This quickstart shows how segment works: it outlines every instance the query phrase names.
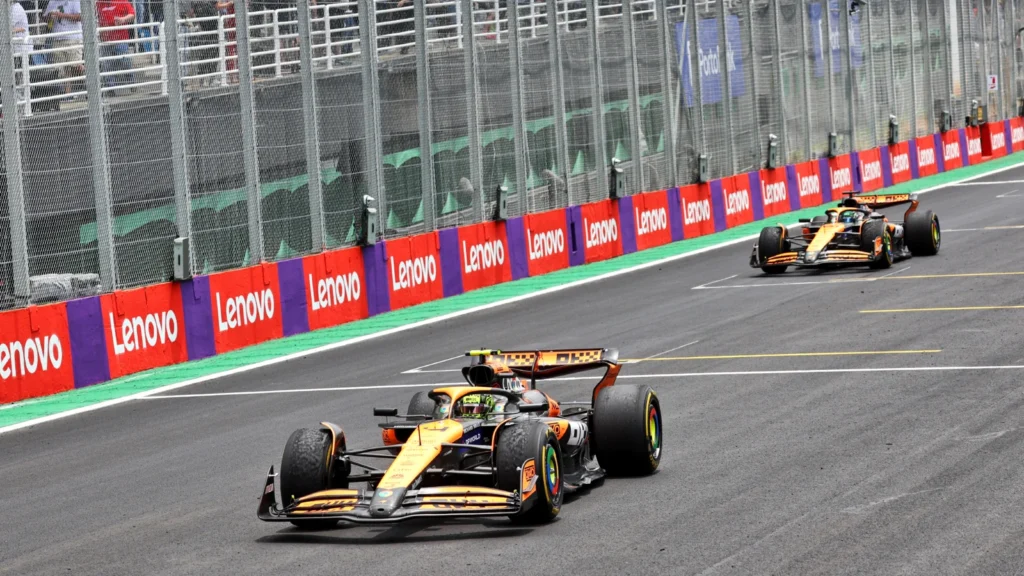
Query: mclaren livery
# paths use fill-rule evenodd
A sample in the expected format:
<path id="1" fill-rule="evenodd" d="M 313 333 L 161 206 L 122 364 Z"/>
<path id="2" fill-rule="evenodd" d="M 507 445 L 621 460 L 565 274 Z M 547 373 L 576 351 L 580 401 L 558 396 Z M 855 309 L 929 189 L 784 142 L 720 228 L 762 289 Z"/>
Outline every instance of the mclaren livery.
<path id="1" fill-rule="evenodd" d="M 918 211 L 919 202 L 916 195 L 906 194 L 859 196 L 849 195 L 835 207 L 827 209 L 825 214 L 811 219 L 801 219 L 802 229 L 801 234 L 791 236 L 786 226 L 778 225 L 763 229 L 750 257 L 750 267 L 761 268 L 766 274 L 777 274 L 785 272 L 789 266 L 804 267 L 864 265 L 878 269 L 888 268 L 896 261 L 916 256 L 938 254 L 941 242 L 941 231 L 938 217 L 930 210 Z M 875 210 L 910 203 L 902 222 L 893 222 Z"/>
<path id="2" fill-rule="evenodd" d="M 507 516 L 518 522 L 546 522 L 558 515 L 565 493 L 603 479 L 607 474 L 644 475 L 655 472 L 661 459 L 662 419 L 659 400 L 652 388 L 614 384 L 621 367 L 614 349 L 507 352 L 484 350 L 469 352 L 470 364 L 461 370 L 468 385 L 443 387 L 413 395 L 405 416 L 393 408 L 374 408 L 374 415 L 381 418 L 382 446 L 349 450 L 342 427 L 329 423 L 295 431 L 286 443 L 279 475 L 280 500 L 275 495 L 276 472 L 271 467 L 258 508 L 258 518 L 267 521 L 289 521 L 300 527 L 329 528 L 341 521 L 360 523 L 385 523 L 425 517 Z M 538 380 L 595 369 L 604 369 L 589 402 L 560 402 L 535 387 Z M 365 482 L 366 489 L 352 487 Z"/>

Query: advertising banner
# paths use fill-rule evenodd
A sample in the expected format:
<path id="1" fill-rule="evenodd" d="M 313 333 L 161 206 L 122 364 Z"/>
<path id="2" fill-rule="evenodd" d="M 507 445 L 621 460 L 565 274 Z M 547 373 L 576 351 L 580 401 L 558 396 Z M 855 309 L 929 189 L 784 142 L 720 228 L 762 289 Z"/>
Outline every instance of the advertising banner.
<path id="1" fill-rule="evenodd" d="M 525 215 L 521 218 L 528 276 L 536 276 L 567 268 L 570 264 L 570 243 L 568 213 L 565 209 L 558 209 L 545 212 Z"/>
<path id="2" fill-rule="evenodd" d="M 981 163 L 983 159 L 982 130 L 980 127 L 966 127 L 965 131 L 968 165 L 976 165 Z"/>
<path id="3" fill-rule="evenodd" d="M 896 144 L 892 144 L 888 146 L 889 173 L 890 179 L 887 185 L 895 185 L 912 180 L 911 163 L 911 150 L 910 142 L 905 141 Z"/>
<path id="4" fill-rule="evenodd" d="M 883 187 L 884 183 L 881 156 L 885 147 L 862 151 L 858 152 L 859 171 L 861 186 L 861 192 L 865 193 L 874 191 Z"/>
<path id="5" fill-rule="evenodd" d="M 828 167 L 829 175 L 828 183 L 829 198 L 824 200 L 829 201 L 842 199 L 843 194 L 854 191 L 854 184 L 852 160 L 852 155 L 842 155 L 836 157 L 825 159 Z"/>
<path id="6" fill-rule="evenodd" d="M 683 221 L 683 237 L 687 240 L 715 232 L 715 213 L 713 207 L 712 185 L 707 183 L 689 185 L 678 188 L 678 193 Z"/>
<path id="7" fill-rule="evenodd" d="M 43 306 L 33 306 L 0 314 L 0 403 L 7 403 L 69 390 L 74 387 L 73 358 L 70 348 L 66 307 L 63 303 Z"/>
<path id="8" fill-rule="evenodd" d="M 635 228 L 636 250 L 640 251 L 669 243 L 673 240 L 670 215 L 669 202 L 667 191 L 658 191 L 630 196 L 633 203 L 633 223 Z"/>
<path id="9" fill-rule="evenodd" d="M 943 170 L 947 171 L 962 167 L 964 165 L 963 158 L 963 152 L 961 148 L 961 130 L 948 131 L 939 135 L 942 148 L 942 157 Z"/>
<path id="10" fill-rule="evenodd" d="M 582 231 L 585 263 L 590 263 L 605 260 L 619 256 L 623 253 L 618 206 L 612 199 L 586 204 L 580 206 L 580 219 L 577 225 Z"/>
<path id="11" fill-rule="evenodd" d="M 914 178 L 934 175 L 939 172 L 939 164 L 936 152 L 935 136 L 933 135 L 917 138 L 915 142 L 916 146 L 916 152 L 913 165 Z"/>
<path id="12" fill-rule="evenodd" d="M 981 126 L 981 143 L 982 155 L 993 158 L 998 158 L 1006 155 L 1006 143 L 1005 124 L 1002 122 L 988 122 Z"/>
<path id="13" fill-rule="evenodd" d="M 799 205 L 801 209 L 818 206 L 823 203 L 823 188 L 820 173 L 820 162 L 815 160 L 788 167 L 790 181 L 789 187 L 798 191 Z"/>
<path id="14" fill-rule="evenodd" d="M 218 354 L 282 337 L 283 330 L 278 272 L 276 264 L 264 264 L 248 268 L 209 275 L 209 286 L 212 309 L 215 349 Z"/>
<path id="15" fill-rule="evenodd" d="M 703 104 L 721 103 L 724 84 L 719 42 L 719 32 L 717 18 L 699 18 L 697 22 L 698 48 L 697 58 L 700 75 L 701 100 Z M 733 98 L 743 96 L 746 91 L 744 65 L 742 58 L 743 50 L 741 26 L 737 15 L 726 15 L 726 60 L 730 77 L 730 93 Z M 693 106 L 694 85 L 696 79 L 691 68 L 692 57 L 689 22 L 684 20 L 675 25 L 675 45 L 681 68 L 680 74 L 686 107 Z"/>
<path id="16" fill-rule="evenodd" d="M 768 218 L 799 209 L 799 198 L 793 194 L 789 187 L 788 171 L 785 166 L 773 169 L 762 169 L 760 172 L 761 198 L 764 211 L 764 217 Z"/>
<path id="17" fill-rule="evenodd" d="M 443 286 L 439 238 L 437 231 L 415 236 L 385 241 L 387 283 L 391 310 L 395 310 L 443 298 Z"/>
<path id="18" fill-rule="evenodd" d="M 473 225 L 465 226 L 441 231 L 442 261 L 446 297 L 512 280 L 511 259 L 507 238 L 505 222 L 488 221 Z M 449 261 L 454 261 L 455 267 L 449 272 Z"/>
<path id="19" fill-rule="evenodd" d="M 308 329 L 315 330 L 339 325 L 369 317 L 369 295 L 362 248 L 354 247 L 324 253 L 307 257 L 301 259 L 301 284 L 304 298 L 302 309 L 308 319 Z M 281 274 L 282 292 L 286 283 L 283 269 Z"/>
<path id="20" fill-rule="evenodd" d="M 184 362 L 189 359 L 180 284 L 174 283 L 163 283 L 142 288 L 117 292 L 98 297 L 105 336 L 105 354 L 109 368 L 109 378 L 115 378 L 163 366 Z M 76 330 L 73 322 L 72 331 Z"/>
<path id="21" fill-rule="evenodd" d="M 763 218 L 763 211 L 758 215 L 761 199 L 759 194 L 754 194 L 752 190 L 759 190 L 760 186 L 759 174 L 755 172 L 723 178 L 720 182 L 721 201 L 713 202 L 715 209 L 719 204 L 722 208 L 724 228 L 731 228 Z"/>
<path id="22" fill-rule="evenodd" d="M 1009 121 L 1010 125 L 1010 134 L 1011 150 L 1014 152 L 1024 150 L 1024 118 L 1016 117 Z"/>

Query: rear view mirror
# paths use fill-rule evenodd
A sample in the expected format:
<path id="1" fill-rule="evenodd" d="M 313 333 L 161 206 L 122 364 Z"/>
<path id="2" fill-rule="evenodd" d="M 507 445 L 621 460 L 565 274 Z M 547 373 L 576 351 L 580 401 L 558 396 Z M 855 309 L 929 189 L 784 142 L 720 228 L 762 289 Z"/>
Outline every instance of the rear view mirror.
<path id="1" fill-rule="evenodd" d="M 545 402 L 544 403 L 534 404 L 518 404 L 519 411 L 523 413 L 542 412 L 549 410 L 549 403 Z"/>
<path id="2" fill-rule="evenodd" d="M 800 220 L 799 218 L 799 223 L 810 223 L 811 221 L 811 219 L 807 218 L 801 218 Z"/>
<path id="3" fill-rule="evenodd" d="M 379 417 L 393 417 L 398 415 L 398 410 L 395 408 L 381 408 L 373 407 L 373 415 Z"/>

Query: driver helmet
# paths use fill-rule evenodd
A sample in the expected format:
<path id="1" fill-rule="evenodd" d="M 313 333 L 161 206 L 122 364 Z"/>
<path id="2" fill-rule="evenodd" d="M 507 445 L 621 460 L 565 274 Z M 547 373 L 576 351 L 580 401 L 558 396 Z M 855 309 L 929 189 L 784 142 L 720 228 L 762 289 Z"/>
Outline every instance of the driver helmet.
<path id="1" fill-rule="evenodd" d="M 860 212 L 852 211 L 846 211 L 842 213 L 842 214 L 840 219 L 842 223 L 849 224 L 858 223 L 862 215 Z"/>
<path id="2" fill-rule="evenodd" d="M 463 397 L 459 402 L 459 407 L 457 416 L 472 418 L 485 418 L 492 414 L 502 412 L 507 399 L 497 397 L 491 394 L 470 394 Z"/>

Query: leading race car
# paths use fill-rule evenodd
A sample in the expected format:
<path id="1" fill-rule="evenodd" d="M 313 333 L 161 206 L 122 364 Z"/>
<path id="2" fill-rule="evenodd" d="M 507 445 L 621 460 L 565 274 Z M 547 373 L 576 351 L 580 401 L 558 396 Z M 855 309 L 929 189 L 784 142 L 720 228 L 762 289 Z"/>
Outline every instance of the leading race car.
<path id="1" fill-rule="evenodd" d="M 916 256 L 937 254 L 941 244 L 941 231 L 938 217 L 930 210 L 918 211 L 919 202 L 916 195 L 898 194 L 867 196 L 849 195 L 835 207 L 827 209 L 825 215 L 799 221 L 804 224 L 800 235 L 791 236 L 787 227 L 779 225 L 763 229 L 750 257 L 750 267 L 761 268 L 766 274 L 781 274 L 790 266 L 803 267 L 866 265 L 874 269 L 889 268 L 896 261 Z M 875 210 L 910 203 L 902 222 L 893 222 Z"/>
<path id="2" fill-rule="evenodd" d="M 342 427 L 326 422 L 293 432 L 286 445 L 280 471 L 280 502 L 275 496 L 275 471 L 271 466 L 258 508 L 258 518 L 267 521 L 289 521 L 300 527 L 329 528 L 340 522 L 383 523 L 426 517 L 508 516 L 515 521 L 535 523 L 550 521 L 558 515 L 565 493 L 612 475 L 649 475 L 658 468 L 662 453 L 662 416 L 658 397 L 649 386 L 613 385 L 621 368 L 615 349 L 508 351 L 483 350 L 468 352 L 472 362 L 461 370 L 469 385 L 441 387 L 412 396 L 406 416 L 391 408 L 374 408 L 374 415 L 388 418 L 381 423 L 383 446 L 350 451 Z M 560 402 L 536 388 L 536 381 L 594 369 L 605 369 L 588 402 Z M 365 490 L 350 487 L 365 481 Z"/>

